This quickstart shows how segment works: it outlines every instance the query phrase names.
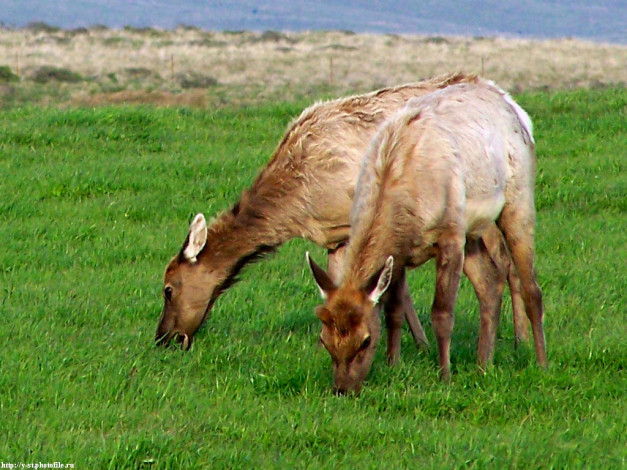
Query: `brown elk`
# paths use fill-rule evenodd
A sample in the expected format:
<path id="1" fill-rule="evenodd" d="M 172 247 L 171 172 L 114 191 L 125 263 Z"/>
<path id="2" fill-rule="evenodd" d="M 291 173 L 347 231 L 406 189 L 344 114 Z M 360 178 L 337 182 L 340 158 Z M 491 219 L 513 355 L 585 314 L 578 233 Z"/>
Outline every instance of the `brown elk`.
<path id="1" fill-rule="evenodd" d="M 311 268 L 326 303 L 315 310 L 322 323 L 321 340 L 333 358 L 334 382 L 337 393 L 358 392 L 371 366 L 380 333 L 378 299 L 395 296 L 395 284 L 404 281 L 405 269 L 418 266 L 435 257 L 436 283 L 431 318 L 437 341 L 441 378 L 450 379 L 450 340 L 454 321 L 453 310 L 462 268 L 473 285 L 480 304 L 479 363 L 483 369 L 492 358 L 501 302 L 505 273 L 487 250 L 482 236 L 494 236 L 496 222 L 504 235 L 522 284 L 522 295 L 527 315 L 531 323 L 538 363 L 545 368 L 547 363 L 543 326 L 542 298 L 534 266 L 534 238 L 535 212 L 533 196 L 535 173 L 535 149 L 529 116 L 506 94 L 491 82 L 458 83 L 413 101 L 381 127 L 364 159 L 350 216 L 351 227 L 347 252 L 339 287 L 307 256 Z"/>
<path id="2" fill-rule="evenodd" d="M 164 279 L 164 306 L 155 337 L 156 344 L 167 344 L 175 337 L 186 350 L 191 346 L 194 334 L 210 311 L 217 297 L 234 283 L 237 275 L 244 266 L 292 238 L 302 237 L 328 249 L 329 274 L 337 279 L 349 233 L 349 215 L 362 158 L 379 125 L 411 99 L 457 83 L 477 81 L 477 77 L 455 74 L 422 82 L 384 89 L 368 94 L 316 104 L 305 110 L 291 125 L 267 166 L 231 209 L 224 212 L 208 226 L 201 213 L 191 223 L 187 238 L 179 254 L 172 259 L 166 269 Z M 398 312 L 391 317 L 406 317 L 415 342 L 426 345 L 427 341 L 412 304 L 406 282 L 397 283 L 398 291 L 391 302 L 385 305 L 386 310 Z M 517 280 L 512 268 L 510 281 L 517 338 L 525 338 L 527 334 Z M 398 356 L 398 348 L 389 351 L 390 361 Z M 498 251 L 499 240 L 490 246 Z"/>

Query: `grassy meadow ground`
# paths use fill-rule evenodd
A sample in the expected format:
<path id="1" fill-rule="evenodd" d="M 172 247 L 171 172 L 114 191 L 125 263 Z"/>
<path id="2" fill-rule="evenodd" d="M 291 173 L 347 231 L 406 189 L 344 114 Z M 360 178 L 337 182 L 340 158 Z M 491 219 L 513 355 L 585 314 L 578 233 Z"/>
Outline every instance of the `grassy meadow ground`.
<path id="1" fill-rule="evenodd" d="M 320 299 L 302 256 L 307 249 L 322 261 L 323 250 L 299 239 L 289 243 L 270 258 L 246 269 L 240 282 L 217 302 L 212 315 L 188 353 L 154 348 L 153 337 L 161 306 L 161 276 L 166 263 L 182 244 L 190 218 L 199 210 L 210 216 L 230 206 L 266 162 L 288 124 L 309 101 L 295 101 L 211 110 L 133 106 L 88 108 L 14 107 L 0 112 L 0 243 L 0 343 L 0 460 L 5 463 L 62 462 L 81 468 L 374 468 L 625 468 L 627 456 L 625 261 L 627 257 L 626 88 L 526 92 L 516 97 L 534 119 L 538 149 L 537 204 L 537 265 L 544 294 L 550 370 L 539 371 L 529 347 L 514 351 L 510 302 L 505 303 L 494 366 L 484 377 L 476 372 L 477 304 L 469 284 L 464 280 L 457 305 L 452 355 L 454 376 L 450 386 L 438 381 L 435 351 L 419 352 L 405 331 L 401 365 L 386 367 L 381 346 L 361 397 L 338 398 L 331 394 L 331 365 L 327 353 L 316 345 L 320 325 L 311 312 Z M 413 298 L 433 345 L 428 316 L 433 287 L 433 267 L 431 262 L 409 275 Z"/>

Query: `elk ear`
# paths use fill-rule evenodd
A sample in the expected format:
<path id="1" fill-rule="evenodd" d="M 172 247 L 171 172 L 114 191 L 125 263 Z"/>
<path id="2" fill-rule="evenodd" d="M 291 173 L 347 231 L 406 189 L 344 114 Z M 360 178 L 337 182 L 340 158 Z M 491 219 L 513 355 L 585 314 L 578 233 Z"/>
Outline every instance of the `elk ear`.
<path id="1" fill-rule="evenodd" d="M 334 321 L 331 312 L 323 306 L 320 306 L 315 309 L 314 313 L 321 321 L 324 324 L 328 327 L 332 327 L 334 323 Z"/>
<path id="2" fill-rule="evenodd" d="M 375 287 L 368 294 L 369 299 L 374 303 L 378 303 L 380 298 L 385 292 L 388 288 L 390 284 L 392 279 L 393 265 L 393 256 L 389 256 L 386 261 L 384 266 L 381 270 Z"/>
<path id="3" fill-rule="evenodd" d="M 337 288 L 326 272 L 313 261 L 310 256 L 308 251 L 306 254 L 306 259 L 316 282 L 320 291 L 323 300 L 327 299 L 329 294 Z"/>
<path id="4" fill-rule="evenodd" d="M 206 244 L 207 238 L 207 226 L 204 214 L 198 213 L 190 225 L 188 236 L 183 251 L 184 258 L 193 263 L 197 261 L 197 257 Z"/>

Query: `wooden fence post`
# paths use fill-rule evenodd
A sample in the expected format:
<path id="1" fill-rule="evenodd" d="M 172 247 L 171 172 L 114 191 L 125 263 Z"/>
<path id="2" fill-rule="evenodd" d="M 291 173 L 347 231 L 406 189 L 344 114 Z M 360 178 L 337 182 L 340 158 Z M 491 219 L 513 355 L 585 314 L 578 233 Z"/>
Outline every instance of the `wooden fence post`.
<path id="1" fill-rule="evenodd" d="M 170 66 L 171 76 L 171 81 L 173 85 L 175 81 L 174 72 L 174 54 L 171 54 Z"/>
<path id="2" fill-rule="evenodd" d="M 332 87 L 334 81 L 333 64 L 333 58 L 334 57 L 330 56 L 329 61 L 329 83 Z"/>

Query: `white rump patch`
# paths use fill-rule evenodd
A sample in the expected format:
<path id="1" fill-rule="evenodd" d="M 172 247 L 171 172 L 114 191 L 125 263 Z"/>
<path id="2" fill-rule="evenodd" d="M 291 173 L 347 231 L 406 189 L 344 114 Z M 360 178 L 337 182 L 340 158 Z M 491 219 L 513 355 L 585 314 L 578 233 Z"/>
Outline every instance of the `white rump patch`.
<path id="1" fill-rule="evenodd" d="M 511 106 L 515 113 L 518 119 L 527 133 L 533 144 L 535 144 L 535 141 L 533 137 L 533 125 L 531 119 L 525 110 L 521 106 L 517 104 L 511 96 L 505 91 L 499 87 L 492 81 L 488 81 L 488 83 L 496 88 L 503 97 L 506 102 Z"/>
<path id="2" fill-rule="evenodd" d="M 533 125 L 531 120 L 527 112 L 514 101 L 508 93 L 504 93 L 503 97 L 508 104 L 513 108 L 518 118 L 528 135 L 534 145 L 535 141 L 533 137 Z"/>

